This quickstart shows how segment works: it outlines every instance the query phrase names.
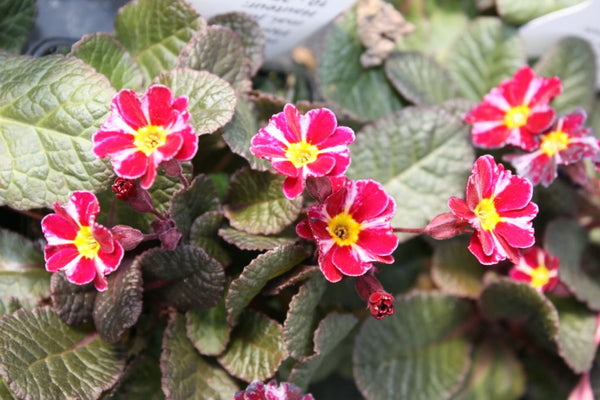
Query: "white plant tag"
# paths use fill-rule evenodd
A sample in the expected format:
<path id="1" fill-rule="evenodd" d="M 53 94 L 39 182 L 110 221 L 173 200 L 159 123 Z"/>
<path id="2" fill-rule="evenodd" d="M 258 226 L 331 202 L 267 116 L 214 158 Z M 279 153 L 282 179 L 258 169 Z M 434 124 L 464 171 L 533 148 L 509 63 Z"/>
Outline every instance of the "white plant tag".
<path id="1" fill-rule="evenodd" d="M 272 59 L 284 52 L 290 50 L 298 43 L 327 24 L 343 11 L 350 7 L 357 0 L 190 0 L 193 5 L 201 15 L 207 19 L 219 14 L 236 11 L 246 13 L 256 19 L 266 36 L 266 60 Z"/>
<path id="2" fill-rule="evenodd" d="M 540 56 L 547 51 L 557 42 L 562 38 L 569 36 L 574 36 L 582 38 L 588 41 L 592 46 L 595 53 L 597 73 L 596 88 L 600 88 L 600 26 L 598 22 L 600 19 L 600 0 L 592 0 L 581 4 L 554 12 L 535 19 L 526 24 L 520 28 L 519 33 L 524 43 L 528 55 L 535 57 Z"/>

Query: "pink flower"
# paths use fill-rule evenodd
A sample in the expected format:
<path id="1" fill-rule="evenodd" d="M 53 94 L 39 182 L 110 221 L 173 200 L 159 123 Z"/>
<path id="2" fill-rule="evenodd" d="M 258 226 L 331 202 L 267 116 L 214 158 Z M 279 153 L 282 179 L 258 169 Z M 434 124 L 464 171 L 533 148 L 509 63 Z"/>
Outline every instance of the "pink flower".
<path id="1" fill-rule="evenodd" d="M 455 197 L 449 198 L 448 205 L 453 213 L 458 217 L 468 222 L 476 231 L 471 238 L 469 249 L 482 264 L 488 265 L 497 263 L 507 258 L 516 263 L 519 257 L 517 248 L 526 248 L 535 244 L 534 233 L 531 221 L 537 214 L 538 210 L 537 205 L 531 202 L 533 190 L 531 183 L 524 178 L 513 176 L 511 172 L 504 169 L 503 164 L 496 164 L 492 156 L 485 155 L 478 158 L 475 162 L 466 187 L 466 201 Z"/>
<path id="2" fill-rule="evenodd" d="M 188 124 L 189 116 L 187 109 L 188 98 L 184 96 L 173 99 L 170 89 L 161 85 L 152 85 L 140 100 L 134 91 L 127 89 L 121 90 L 113 99 L 111 106 L 111 113 L 98 132 L 93 135 L 93 152 L 98 158 L 110 157 L 114 170 L 119 177 L 130 179 L 141 178 L 141 187 L 146 190 L 153 185 L 159 163 L 175 159 L 181 161 L 190 160 L 196 154 L 198 143 L 193 127 Z"/>
<path id="3" fill-rule="evenodd" d="M 58 203 L 54 204 L 55 213 L 49 214 L 44 217 L 41 223 L 43 233 L 48 243 L 45 247 L 44 252 L 46 268 L 49 272 L 65 271 L 67 279 L 73 283 L 82 285 L 93 281 L 97 290 L 102 291 L 107 290 L 107 280 L 105 276 L 116 270 L 122 259 L 124 251 L 121 245 L 113 236 L 110 230 L 95 221 L 100 209 L 97 198 L 93 193 L 85 191 L 75 191 L 65 206 Z"/>
<path id="4" fill-rule="evenodd" d="M 234 397 L 234 400 L 314 400 L 312 394 L 302 395 L 300 388 L 293 384 L 284 382 L 277 386 L 277 382 L 273 380 L 266 384 L 259 381 L 255 381 L 249 384 L 247 388 L 243 391 L 237 392 Z"/>
<path id="5" fill-rule="evenodd" d="M 528 283 L 541 292 L 552 290 L 558 282 L 558 275 L 559 259 L 551 255 L 538 246 L 534 246 L 522 252 L 517 262 L 509 272 L 509 275 L 513 280 Z"/>
<path id="6" fill-rule="evenodd" d="M 328 281 L 335 282 L 341 280 L 343 275 L 360 276 L 372 268 L 372 262 L 392 263 L 394 259 L 391 255 L 398 245 L 398 239 L 393 232 L 391 220 L 395 212 L 395 202 L 383 189 L 380 184 L 372 180 L 361 180 L 357 181 L 348 181 L 346 185 L 326 198 L 322 204 L 313 205 L 307 212 L 308 219 L 300 222 L 296 228 L 298 235 L 307 239 L 315 239 L 319 249 L 319 266 Z"/>
<path id="7" fill-rule="evenodd" d="M 304 191 L 306 178 L 310 176 L 316 177 L 325 176 L 337 177 L 345 173 L 350 163 L 348 145 L 353 142 L 355 138 L 354 133 L 350 128 L 342 126 L 338 127 L 335 115 L 329 109 L 323 108 L 311 110 L 305 115 L 301 115 L 294 105 L 286 103 L 283 112 L 273 115 L 266 127 L 261 129 L 252 139 L 250 151 L 257 157 L 266 159 L 272 162 L 273 168 L 282 175 L 287 176 L 283 186 L 283 191 L 286 197 L 290 199 L 298 197 Z"/>
<path id="8" fill-rule="evenodd" d="M 531 153 L 519 155 L 508 155 L 503 158 L 511 162 L 519 175 L 526 177 L 535 185 L 541 182 L 542 186 L 549 186 L 557 176 L 557 165 L 566 165 L 575 163 L 585 158 L 594 158 L 600 156 L 600 150 L 597 140 L 590 129 L 583 126 L 586 118 L 585 111 L 579 109 L 573 113 L 558 119 L 555 125 L 546 133 L 541 136 L 539 148 Z"/>
<path id="9" fill-rule="evenodd" d="M 555 112 L 549 105 L 550 101 L 563 91 L 559 77 L 548 78 L 535 76 L 534 72 L 529 66 L 524 66 L 516 72 L 512 79 L 507 79 L 484 96 L 483 102 L 467 113 L 464 120 L 473 125 L 471 134 L 474 145 L 485 149 L 498 148 L 507 145 L 514 145 L 529 151 L 537 146 L 537 135 L 548 128 L 554 119 Z"/>

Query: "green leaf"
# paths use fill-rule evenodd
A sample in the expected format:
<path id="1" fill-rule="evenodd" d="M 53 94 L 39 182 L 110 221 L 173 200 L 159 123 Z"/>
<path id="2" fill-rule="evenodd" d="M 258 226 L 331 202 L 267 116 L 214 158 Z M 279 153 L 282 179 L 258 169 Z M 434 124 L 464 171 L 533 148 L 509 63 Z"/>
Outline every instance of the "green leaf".
<path id="1" fill-rule="evenodd" d="M 584 251 L 588 242 L 587 231 L 574 220 L 564 219 L 559 219 L 549 223 L 546 229 L 544 242 L 546 249 L 560 260 L 559 273 L 560 281 L 566 285 L 573 293 L 576 298 L 585 303 L 592 309 L 597 311 L 600 310 L 600 277 L 595 273 L 586 271 L 586 266 L 583 261 Z"/>
<path id="2" fill-rule="evenodd" d="M 0 167 L 0 205 L 7 205 L 19 209 L 50 207 L 54 201 L 64 202 L 73 190 L 100 190 L 107 186 L 112 175 L 106 164 L 96 158 L 92 152 L 91 135 L 95 133 L 107 115 L 112 98 L 115 92 L 106 77 L 96 72 L 81 60 L 72 57 L 52 56 L 35 59 L 25 56 L 12 56 L 0 53 L 0 91 L 2 98 L 0 109 L 0 159 L 4 160 Z"/>
<path id="3" fill-rule="evenodd" d="M 396 313 L 380 321 L 373 319 L 366 320 L 356 338 L 354 352 L 354 377 L 361 392 L 368 400 L 385 399 L 448 399 L 461 388 L 469 370 L 471 346 L 465 337 L 453 333 L 468 323 L 473 314 L 473 307 L 469 301 L 447 295 L 418 293 L 409 296 L 396 298 L 395 305 Z"/>
<path id="4" fill-rule="evenodd" d="M 245 49 L 240 38 L 235 32 L 228 28 L 220 26 L 210 26 L 197 32 L 189 42 L 183 49 L 178 60 L 178 66 L 191 68 L 197 70 L 203 70 L 211 72 L 227 81 L 237 90 L 241 92 L 246 92 L 250 90 L 252 85 L 249 76 L 249 60 L 246 56 Z"/>
<path id="5" fill-rule="evenodd" d="M 10 390 L 4 379 L 0 378 L 0 398 L 4 400 L 18 400 Z"/>
<path id="6" fill-rule="evenodd" d="M 525 399 L 538 400 L 563 400 L 568 398 L 570 393 L 575 386 L 579 378 L 565 364 L 559 357 L 550 357 L 546 354 L 541 358 L 539 353 L 524 353 L 525 357 L 522 357 L 527 377 L 527 383 Z"/>
<path id="7" fill-rule="evenodd" d="M 589 82 L 596 82 L 596 58 L 592 46 L 585 40 L 573 37 L 569 37 L 561 40 L 541 58 L 535 66 L 536 72 L 542 76 L 558 76 L 561 80 L 563 87 L 563 93 L 556 97 L 552 104 L 558 114 L 570 113 L 577 107 L 584 107 L 588 113 L 592 113 L 595 91 L 595 86 Z"/>
<path id="8" fill-rule="evenodd" d="M 405 98 L 418 105 L 432 105 L 441 103 L 446 100 L 451 99 L 457 96 L 458 90 L 448 71 L 434 60 L 418 52 L 405 52 L 394 54 L 385 61 L 385 71 L 388 78 L 394 86 Z"/>
<path id="9" fill-rule="evenodd" d="M 161 373 L 158 359 L 146 354 L 142 354 L 135 359 L 127 368 L 125 374 L 116 387 L 112 388 L 108 396 L 101 398 L 104 400 L 164 400 L 165 398 L 161 388 Z"/>
<path id="10" fill-rule="evenodd" d="M 293 243 L 297 241 L 299 237 L 256 235 L 252 234 L 232 228 L 223 228 L 218 231 L 219 236 L 223 238 L 227 242 L 234 245 L 243 250 L 270 250 L 280 246 Z"/>
<path id="11" fill-rule="evenodd" d="M 114 39 L 112 35 L 104 33 L 97 33 L 89 35 L 85 35 L 81 40 L 74 44 L 71 50 L 70 55 L 78 58 L 84 61 L 108 78 L 113 86 L 118 90 L 125 88 L 129 88 L 135 90 L 141 89 L 143 84 L 143 74 L 136 62 L 120 43 Z"/>
<path id="12" fill-rule="evenodd" d="M 0 271 L 18 271 L 33 268 L 41 268 L 44 264 L 44 258 L 39 243 L 35 243 L 17 233 L 4 229 L 0 228 Z"/>
<path id="13" fill-rule="evenodd" d="M 200 248 L 187 245 L 180 245 L 177 249 L 170 251 L 157 248 L 150 249 L 136 258 L 135 263 L 141 264 L 145 282 L 162 281 L 160 289 L 155 290 L 170 304 L 181 310 L 210 308 L 217 304 L 223 294 L 225 283 L 225 276 L 223 267 L 220 263 L 209 256 Z"/>
<path id="14" fill-rule="evenodd" d="M 498 13 L 506 22 L 513 24 L 523 24 L 533 19 L 557 10 L 567 7 L 582 3 L 585 0 L 540 0 L 532 1 L 510 0 L 496 0 L 496 5 Z"/>
<path id="15" fill-rule="evenodd" d="M 105 292 L 100 292 L 96 298 L 94 306 L 93 315 L 95 325 L 103 340 L 109 343 L 117 342 L 121 337 L 125 330 L 136 324 L 142 311 L 143 301 L 143 289 L 142 274 L 139 262 L 126 264 L 122 263 L 118 270 L 108 277 L 108 288 Z"/>
<path id="16" fill-rule="evenodd" d="M 223 400 L 231 400 L 238 389 L 236 383 L 227 373 L 217 366 L 215 366 L 199 354 L 186 336 L 185 318 L 181 315 L 175 314 L 171 318 L 163 339 L 163 349 L 160 363 L 162 374 L 162 388 L 168 400 L 208 399 Z"/>
<path id="17" fill-rule="evenodd" d="M 223 224 L 225 219 L 223 213 L 219 211 L 208 211 L 196 219 L 192 225 L 190 231 L 190 244 L 204 249 L 208 255 L 214 258 L 225 266 L 225 267 L 231 264 L 231 258 L 228 252 L 223 247 L 220 240 L 217 235 L 218 230 Z"/>
<path id="18" fill-rule="evenodd" d="M 206 26 L 205 20 L 199 16 L 190 4 L 182 0 L 136 0 L 130 2 L 119 10 L 115 20 L 115 37 L 132 55 L 143 71 L 146 81 L 150 80 L 162 72 L 174 68 L 177 64 L 177 57 L 185 45 L 191 38 L 195 32 Z"/>
<path id="19" fill-rule="evenodd" d="M 93 318 L 93 313 L 94 303 L 98 292 L 92 283 L 85 285 L 79 285 L 69 282 L 63 272 L 53 273 L 50 283 L 51 296 L 53 308 L 62 321 L 69 325 L 82 325 L 91 322 Z"/>
<path id="20" fill-rule="evenodd" d="M 555 308 L 547 298 L 530 285 L 526 283 L 513 281 L 507 278 L 501 278 L 487 285 L 482 292 L 480 298 L 480 306 L 484 316 L 492 320 L 507 319 L 519 323 L 533 338 L 546 347 L 552 349 L 558 337 L 559 331 L 559 317 Z"/>
<path id="21" fill-rule="evenodd" d="M 249 264 L 236 279 L 232 281 L 225 299 L 228 313 L 228 322 L 231 326 L 235 325 L 239 316 L 252 299 L 259 293 L 269 280 L 281 275 L 300 263 L 309 256 L 308 250 L 300 246 L 286 245 L 277 248 L 260 255 Z"/>
<path id="22" fill-rule="evenodd" d="M 34 25 L 35 17 L 37 13 L 35 0 L 5 0 L 0 3 L 0 49 L 6 50 L 14 53 L 18 53 L 26 42 L 28 36 Z"/>
<path id="23" fill-rule="evenodd" d="M 37 399 L 45 398 L 50 399 L 66 398 L 95 399 L 99 397 L 102 391 L 114 385 L 122 375 L 125 364 L 125 355 L 118 347 L 104 343 L 96 333 L 90 333 L 70 327 L 62 322 L 49 307 L 21 310 L 10 316 L 5 316 L 0 322 L 0 372 L 12 391 L 20 398 Z"/>
<path id="24" fill-rule="evenodd" d="M 191 226 L 195 219 L 206 212 L 218 210 L 219 204 L 218 192 L 211 179 L 203 173 L 195 177 L 187 190 L 182 189 L 175 193 L 172 198 L 169 210 L 170 215 L 183 235 L 184 241 L 189 238 Z"/>
<path id="25" fill-rule="evenodd" d="M 439 107 L 408 107 L 397 113 L 381 119 L 370 125 L 366 126 L 358 133 L 356 142 L 351 145 L 352 162 L 348 170 L 348 176 L 352 179 L 373 179 L 381 183 L 389 194 L 396 200 L 399 211 L 392 220 L 392 225 L 413 228 L 425 226 L 433 216 L 448 211 L 447 202 L 450 196 L 463 196 L 468 175 L 473 163 L 474 156 L 468 133 L 469 129 L 460 119 L 451 115 Z"/>
<path id="26" fill-rule="evenodd" d="M 217 358 L 219 362 L 231 375 L 248 382 L 256 380 L 266 380 L 274 375 L 282 361 L 287 355 L 283 338 L 283 329 L 280 324 L 260 313 L 248 311 L 240 318 L 239 325 L 234 329 L 229 345 L 224 353 Z"/>
<path id="27" fill-rule="evenodd" d="M 399 97 L 387 81 L 383 67 L 364 69 L 360 63 L 360 59 L 363 49 L 358 37 L 356 7 L 352 7 L 341 18 L 336 21 L 325 40 L 325 44 L 317 68 L 317 74 L 323 95 L 331 102 L 342 108 L 357 118 L 366 120 L 375 119 L 398 110 L 403 106 Z"/>
<path id="28" fill-rule="evenodd" d="M 491 17 L 480 17 L 472 22 L 455 43 L 448 57 L 448 67 L 464 97 L 471 100 L 478 101 L 494 87 L 504 79 L 512 76 L 517 69 L 525 65 L 525 58 L 523 46 L 514 29 L 504 25 L 501 20 Z"/>
<path id="29" fill-rule="evenodd" d="M 185 68 L 179 68 L 174 70 L 165 72 L 158 76 L 156 81 L 169 87 L 173 92 L 175 96 L 187 96 L 189 101 L 188 107 L 191 117 L 190 122 L 195 129 L 196 135 L 211 134 L 226 124 L 232 119 L 237 101 L 234 89 L 226 81 L 207 71 L 197 71 Z"/>
<path id="30" fill-rule="evenodd" d="M 228 201 L 224 208 L 225 215 L 229 220 L 232 227 L 254 234 L 276 234 L 282 231 L 298 217 L 302 208 L 302 196 L 292 200 L 286 198 L 282 189 L 285 177 L 267 172 L 254 171 L 248 168 L 243 168 L 235 173 L 232 177 L 227 197 Z"/>
<path id="31" fill-rule="evenodd" d="M 216 306 L 206 310 L 191 310 L 186 313 L 186 331 L 188 337 L 195 347 L 201 354 L 209 356 L 215 356 L 219 355 L 225 350 L 230 338 L 230 328 L 227 322 L 227 313 L 224 301 L 222 301 Z"/>
<path id="32" fill-rule="evenodd" d="M 237 33 L 244 47 L 246 55 L 250 61 L 250 73 L 252 76 L 256 74 L 262 65 L 264 58 L 266 39 L 257 21 L 248 15 L 236 12 L 232 12 L 215 16 L 209 20 L 209 24 L 216 24 L 227 27 Z"/>
<path id="33" fill-rule="evenodd" d="M 284 338 L 289 355 L 297 359 L 301 359 L 312 354 L 313 346 L 312 342 L 313 334 L 317 324 L 317 320 L 316 309 L 326 289 L 326 282 L 321 274 L 315 274 L 312 278 L 302 285 L 298 293 L 294 296 L 290 302 L 286 318 L 284 324 Z"/>
<path id="34" fill-rule="evenodd" d="M 462 236 L 448 240 L 435 242 L 434 253 L 432 263 L 431 276 L 436 285 L 445 292 L 458 296 L 477 298 L 482 290 L 482 280 L 486 270 L 467 249 L 469 244 L 470 236 Z"/>

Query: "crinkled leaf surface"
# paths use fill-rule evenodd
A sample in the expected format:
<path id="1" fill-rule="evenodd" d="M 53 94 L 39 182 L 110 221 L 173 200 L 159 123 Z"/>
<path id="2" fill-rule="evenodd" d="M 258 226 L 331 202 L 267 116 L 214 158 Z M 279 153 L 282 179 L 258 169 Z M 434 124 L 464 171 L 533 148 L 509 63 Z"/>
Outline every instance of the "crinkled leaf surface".
<path id="1" fill-rule="evenodd" d="M 188 2 L 181 0 L 133 0 L 119 10 L 115 20 L 115 37 L 132 55 L 143 71 L 147 83 L 161 72 L 174 68 L 177 63 L 177 58 L 180 52 L 196 31 L 206 26 L 206 22 L 194 9 Z"/>
<path id="2" fill-rule="evenodd" d="M 525 64 L 525 58 L 523 46 L 514 29 L 503 24 L 501 20 L 493 17 L 480 17 L 472 22 L 455 43 L 448 57 L 448 67 L 463 96 L 470 100 L 481 101 L 482 97 L 503 80 L 513 75 L 516 70 Z"/>
<path id="3" fill-rule="evenodd" d="M 406 297 L 396 297 L 395 305 L 396 313 L 382 320 L 369 319 L 365 321 L 356 338 L 354 350 L 354 377 L 361 392 L 367 400 L 386 399 L 408 399 L 412 400 L 441 399 L 448 399 L 461 388 L 469 370 L 471 346 L 466 338 L 452 333 L 464 326 L 473 315 L 473 307 L 469 301 L 448 295 L 417 293 Z"/>
<path id="4" fill-rule="evenodd" d="M 224 301 L 220 301 L 218 305 L 212 308 L 204 310 L 191 310 L 186 313 L 186 329 L 187 335 L 197 350 L 203 355 L 214 356 L 221 354 L 225 350 L 230 338 L 230 328 L 227 322 L 227 313 Z"/>
<path id="5" fill-rule="evenodd" d="M 163 349 L 160 363 L 162 374 L 162 387 L 167 400 L 211 399 L 220 400 L 231 400 L 238 388 L 235 382 L 226 372 L 203 357 L 198 353 L 186 335 L 185 318 L 178 314 L 172 316 L 163 338 Z"/>
<path id="6" fill-rule="evenodd" d="M 282 189 L 285 178 L 281 175 L 264 172 L 254 171 L 248 168 L 244 168 L 235 173 L 231 180 L 229 191 L 227 195 L 227 203 L 224 208 L 225 214 L 233 228 L 256 234 L 277 234 L 283 230 L 298 217 L 302 207 L 302 197 L 290 200 L 285 197 Z"/>
<path id="7" fill-rule="evenodd" d="M 33 27 L 36 14 L 37 13 L 35 0 L 5 0 L 0 3 L 0 49 L 9 51 L 14 53 L 18 53 L 26 42 L 27 37 Z"/>
<path id="8" fill-rule="evenodd" d="M 108 78 L 113 86 L 118 90 L 125 88 L 129 88 L 135 90 L 141 89 L 143 84 L 143 74 L 136 62 L 119 42 L 115 40 L 113 36 L 105 33 L 94 33 L 96 34 L 86 35 L 79 41 L 73 45 L 70 55 L 78 58 L 84 61 Z"/>
<path id="9" fill-rule="evenodd" d="M 534 354 L 530 355 L 528 354 L 522 358 L 527 376 L 527 382 L 525 398 L 533 400 L 563 400 L 568 398 L 570 393 L 578 382 L 579 376 L 575 375 L 565 364 L 559 357 L 547 357 L 540 358 Z"/>
<path id="10" fill-rule="evenodd" d="M 283 337 L 283 329 L 281 325 L 262 314 L 249 310 L 241 316 L 239 323 L 234 330 L 229 344 L 226 350 L 218 359 L 219 363 L 232 375 L 245 381 L 250 382 L 257 380 L 265 380 L 273 376 L 287 354 Z"/>
<path id="11" fill-rule="evenodd" d="M 4 400 L 17 400 L 17 399 L 8 387 L 8 386 L 4 380 L 0 376 L 0 397 Z"/>
<path id="12" fill-rule="evenodd" d="M 252 234 L 232 228 L 223 228 L 219 230 L 218 234 L 227 242 L 234 245 L 243 250 L 270 250 L 282 245 L 294 243 L 299 238 L 290 236 L 278 236 L 258 235 Z"/>
<path id="13" fill-rule="evenodd" d="M 584 2 L 584 0 L 539 0 L 533 1 L 511 0 L 496 0 L 496 6 L 498 12 L 506 22 L 514 24 L 522 24 L 533 19 L 557 10 Z"/>
<path id="14" fill-rule="evenodd" d="M 290 245 L 286 245 L 277 248 L 260 255 L 249 264 L 236 279 L 232 281 L 226 296 L 226 305 L 228 312 L 228 323 L 233 326 L 244 309 L 257 294 L 259 293 L 269 280 L 281 275 L 300 263 L 309 256 L 309 252 L 304 248 L 300 246 Z"/>
<path id="15" fill-rule="evenodd" d="M 241 92 L 246 92 L 250 90 L 251 86 L 251 82 L 249 78 L 249 60 L 246 56 L 245 49 L 240 38 L 235 32 L 228 28 L 223 26 L 210 26 L 197 32 L 190 41 L 183 49 L 178 60 L 178 66 L 191 68 L 197 70 L 205 70 L 223 78 L 227 81 L 237 90 Z"/>
<path id="16" fill-rule="evenodd" d="M 394 54 L 385 61 L 385 71 L 388 78 L 394 86 L 405 98 L 418 105 L 432 105 L 441 103 L 446 100 L 452 99 L 458 95 L 458 90 L 448 71 L 434 60 L 418 52 L 404 52 Z"/>
<path id="17" fill-rule="evenodd" d="M 558 114 L 570 113 L 577 107 L 584 107 L 590 114 L 594 100 L 596 76 L 596 58 L 592 46 L 585 40 L 574 37 L 569 37 L 561 40 L 547 53 L 539 61 L 534 68 L 540 76 L 559 76 L 563 86 L 563 92 L 553 100 L 552 105 Z"/>
<path id="18" fill-rule="evenodd" d="M 354 6 L 335 22 L 325 41 L 324 47 L 321 53 L 317 69 L 317 74 L 323 95 L 330 101 L 339 106 L 357 118 L 366 120 L 375 119 L 398 110 L 402 107 L 402 102 L 387 80 L 383 67 L 364 69 L 360 63 L 360 59 L 363 49 L 358 37 L 356 8 Z"/>
<path id="19" fill-rule="evenodd" d="M 92 283 L 85 285 L 79 285 L 69 282 L 63 272 L 59 272 L 52 274 L 50 286 L 52 304 L 55 311 L 62 320 L 69 325 L 81 325 L 91 322 L 93 318 L 93 313 L 94 303 L 98 292 Z"/>
<path id="20" fill-rule="evenodd" d="M 373 179 L 381 183 L 389 194 L 396 200 L 398 211 L 392 221 L 392 226 L 421 227 L 426 225 L 433 216 L 448 211 L 447 201 L 450 196 L 463 197 L 467 178 L 474 158 L 472 146 L 469 141 L 468 128 L 461 120 L 439 108 L 433 107 L 411 107 L 379 120 L 358 132 L 356 142 L 351 145 L 352 162 L 348 170 L 348 176 L 352 179 Z"/>
<path id="21" fill-rule="evenodd" d="M 57 399 L 61 398 L 76 399 L 97 399 L 102 391 L 111 387 L 121 376 L 125 363 L 125 355 L 119 347 L 107 344 L 101 340 L 98 334 L 72 328 L 62 322 L 58 316 L 48 307 L 30 310 L 19 310 L 14 315 L 4 317 L 0 322 L 0 372 L 12 391 L 20 398 L 33 399 Z"/>
<path id="22" fill-rule="evenodd" d="M 149 250 L 137 257 L 135 263 L 140 263 L 145 282 L 163 281 L 163 285 L 157 290 L 168 303 L 182 310 L 194 308 L 203 309 L 215 306 L 223 294 L 225 283 L 225 276 L 223 266 L 200 248 L 188 245 L 181 245 L 176 249 L 172 251 L 156 248 Z"/>
<path id="23" fill-rule="evenodd" d="M 197 135 L 213 133 L 232 119 L 237 101 L 234 89 L 228 82 L 207 71 L 198 71 L 186 68 L 179 68 L 163 73 L 156 78 L 158 82 L 167 86 L 172 90 L 175 96 L 188 96 L 188 107 L 191 117 L 190 122 L 195 129 Z"/>
<path id="24" fill-rule="evenodd" d="M 0 229 L 0 271 L 7 271 L 11 270 L 15 271 L 24 270 L 30 268 L 41 268 L 44 263 L 44 258 L 40 246 L 21 235 L 5 229 Z"/>
<path id="25" fill-rule="evenodd" d="M 231 258 L 227 250 L 223 248 L 221 239 L 217 235 L 218 230 L 223 224 L 225 220 L 223 213 L 219 211 L 208 211 L 196 219 L 192 225 L 190 231 L 190 244 L 201 247 L 206 251 L 208 255 L 220 262 L 226 267 L 231 263 Z"/>
<path id="26" fill-rule="evenodd" d="M 144 353 L 134 360 L 126 369 L 124 376 L 115 387 L 111 390 L 109 395 L 102 397 L 102 400 L 164 400 L 165 397 L 161 389 L 161 374 L 158 357 L 154 357 Z"/>
<path id="27" fill-rule="evenodd" d="M 65 201 L 73 190 L 99 190 L 105 188 L 112 174 L 105 163 L 97 159 L 92 152 L 91 137 L 107 116 L 114 91 L 107 78 L 96 72 L 81 60 L 72 57 L 52 56 L 36 59 L 25 56 L 13 56 L 0 52 L 0 95 L 2 99 L 0 106 L 0 157 L 3 161 L 0 165 L 0 205 L 7 205 L 19 209 L 51 206 L 54 201 Z"/>

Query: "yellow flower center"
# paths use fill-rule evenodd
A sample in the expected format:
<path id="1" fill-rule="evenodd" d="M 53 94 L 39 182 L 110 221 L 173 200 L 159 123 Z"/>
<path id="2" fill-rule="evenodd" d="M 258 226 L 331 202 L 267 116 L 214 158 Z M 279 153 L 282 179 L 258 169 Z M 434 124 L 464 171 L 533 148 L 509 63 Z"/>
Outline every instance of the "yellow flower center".
<path id="1" fill-rule="evenodd" d="M 531 285 L 535 287 L 536 289 L 540 289 L 549 282 L 550 278 L 550 272 L 545 265 L 541 265 L 533 271 L 531 278 Z"/>
<path id="2" fill-rule="evenodd" d="M 509 129 L 518 128 L 525 125 L 527 121 L 530 111 L 529 107 L 525 105 L 515 107 L 511 108 L 506 114 L 504 120 L 505 124 Z"/>
<path id="3" fill-rule="evenodd" d="M 74 241 L 74 243 L 77 248 L 78 252 L 84 257 L 90 259 L 95 258 L 100 248 L 100 245 L 93 236 L 91 228 L 88 226 L 81 226 Z"/>
<path id="4" fill-rule="evenodd" d="M 328 231 L 338 246 L 348 246 L 357 242 L 359 234 L 361 230 L 361 224 L 353 219 L 353 218 L 349 213 L 342 212 L 331 219 L 328 224 Z"/>
<path id="5" fill-rule="evenodd" d="M 148 125 L 138 129 L 135 134 L 134 145 L 147 156 L 149 156 L 159 147 L 166 143 L 166 133 L 164 127 L 160 126 Z"/>
<path id="6" fill-rule="evenodd" d="M 318 147 L 312 144 L 303 141 L 301 142 L 291 143 L 288 147 L 286 151 L 285 156 L 296 168 L 301 168 L 308 164 L 316 161 L 319 151 Z"/>
<path id="7" fill-rule="evenodd" d="M 540 147 L 543 152 L 550 157 L 563 150 L 568 147 L 569 138 L 568 134 L 561 131 L 554 131 L 542 137 L 542 142 Z"/>
<path id="8" fill-rule="evenodd" d="M 474 211 L 480 222 L 483 230 L 488 231 L 493 230 L 496 226 L 502 219 L 498 213 L 495 206 L 493 198 L 486 198 L 482 199 L 476 207 Z"/>

